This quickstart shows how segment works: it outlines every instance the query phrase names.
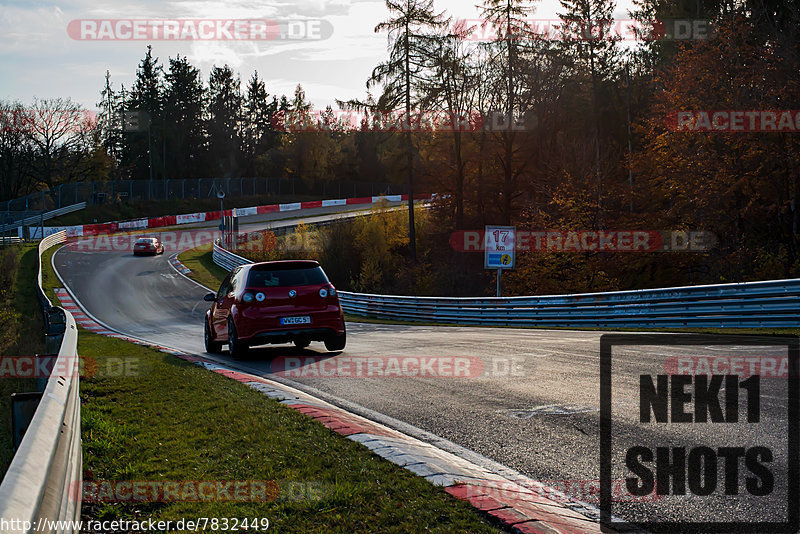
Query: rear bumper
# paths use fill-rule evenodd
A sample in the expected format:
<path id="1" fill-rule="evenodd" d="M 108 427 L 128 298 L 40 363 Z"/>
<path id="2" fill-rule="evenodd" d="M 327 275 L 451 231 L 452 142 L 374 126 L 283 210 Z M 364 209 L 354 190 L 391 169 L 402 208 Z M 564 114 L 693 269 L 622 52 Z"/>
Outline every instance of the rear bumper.
<path id="1" fill-rule="evenodd" d="M 304 339 L 310 341 L 323 341 L 341 333 L 332 328 L 307 328 L 303 329 L 296 329 L 283 331 L 261 332 L 246 339 L 241 339 L 249 345 L 288 343 L 293 342 L 298 339 Z"/>
<path id="2" fill-rule="evenodd" d="M 249 344 L 270 343 L 284 343 L 292 341 L 298 338 L 304 338 L 313 341 L 323 341 L 333 335 L 345 333 L 344 319 L 338 306 L 330 306 L 327 310 L 310 312 L 299 311 L 287 314 L 253 317 L 245 310 L 235 318 L 237 332 L 239 339 Z M 280 325 L 280 316 L 299 316 L 308 315 L 311 319 L 311 324 Z"/>

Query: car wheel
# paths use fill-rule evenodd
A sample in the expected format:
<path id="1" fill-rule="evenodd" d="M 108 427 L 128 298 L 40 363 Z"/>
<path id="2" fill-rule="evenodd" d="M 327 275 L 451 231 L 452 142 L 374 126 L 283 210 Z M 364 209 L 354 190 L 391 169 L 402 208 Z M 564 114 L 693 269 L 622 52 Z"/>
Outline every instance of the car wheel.
<path id="1" fill-rule="evenodd" d="M 229 318 L 228 325 L 228 345 L 229 355 L 232 357 L 240 357 L 246 355 L 248 346 L 239 340 L 237 334 L 233 320 Z"/>
<path id="2" fill-rule="evenodd" d="M 327 338 L 324 342 L 325 346 L 328 351 L 340 351 L 344 349 L 346 344 L 346 332 L 343 332 L 342 334 L 331 336 Z"/>
<path id="3" fill-rule="evenodd" d="M 207 353 L 216 354 L 221 352 L 221 346 L 222 344 L 213 340 L 213 337 L 207 320 L 206 319 L 204 330 L 204 337 L 205 349 Z"/>
<path id="4" fill-rule="evenodd" d="M 294 344 L 296 348 L 300 349 L 304 349 L 310 345 L 310 340 L 309 340 L 305 338 L 299 338 L 294 340 Z"/>

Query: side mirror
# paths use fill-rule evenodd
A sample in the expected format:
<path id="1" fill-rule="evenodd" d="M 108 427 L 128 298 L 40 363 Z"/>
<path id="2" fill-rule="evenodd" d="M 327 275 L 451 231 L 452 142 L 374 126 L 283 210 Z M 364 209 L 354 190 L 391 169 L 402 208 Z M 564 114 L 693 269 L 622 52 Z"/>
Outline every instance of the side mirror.
<path id="1" fill-rule="evenodd" d="M 203 300 L 208 302 L 212 302 L 216 300 L 216 295 L 213 293 L 208 293 L 204 296 Z"/>

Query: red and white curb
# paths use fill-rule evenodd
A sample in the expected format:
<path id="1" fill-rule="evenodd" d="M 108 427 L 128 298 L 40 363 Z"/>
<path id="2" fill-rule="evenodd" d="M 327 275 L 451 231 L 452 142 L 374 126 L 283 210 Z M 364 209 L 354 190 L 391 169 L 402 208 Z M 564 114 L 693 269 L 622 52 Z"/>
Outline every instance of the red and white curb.
<path id="1" fill-rule="evenodd" d="M 178 258 L 178 252 L 170 257 L 168 261 L 173 268 L 180 273 L 185 275 L 189 275 L 193 272 L 183 264 Z"/>
<path id="2" fill-rule="evenodd" d="M 526 480 L 527 484 L 513 481 L 456 455 L 383 425 L 347 411 L 289 386 L 223 366 L 196 356 L 182 355 L 178 357 L 193 362 L 219 374 L 238 381 L 314 419 L 335 432 L 362 444 L 376 454 L 424 478 L 435 485 L 444 486 L 446 491 L 457 498 L 465 500 L 515 532 L 543 534 L 601 532 L 598 523 L 556 501 L 543 496 L 556 492 L 532 480 Z"/>
<path id="3" fill-rule="evenodd" d="M 97 322 L 78 305 L 67 290 L 63 288 L 56 288 L 54 291 L 61 304 L 61 307 L 70 312 L 74 317 L 76 324 L 93 333 L 108 336 L 156 349 L 177 356 L 181 353 L 170 348 L 136 339 L 116 332 Z"/>
<path id="4" fill-rule="evenodd" d="M 555 534 L 600 533 L 599 523 L 574 510 L 576 503 L 556 490 L 509 470 L 509 475 L 503 476 L 452 453 L 381 424 L 345 410 L 292 387 L 257 376 L 229 368 L 204 358 L 126 336 L 103 326 L 82 310 L 66 289 L 58 288 L 55 292 L 63 308 L 72 313 L 77 323 L 89 331 L 157 349 L 244 384 L 287 406 L 316 420 L 333 431 L 363 445 L 379 456 L 392 462 L 445 489 L 450 495 L 466 501 L 514 532 L 544 534 Z M 562 495 L 562 500 L 554 500 L 547 495 Z"/>

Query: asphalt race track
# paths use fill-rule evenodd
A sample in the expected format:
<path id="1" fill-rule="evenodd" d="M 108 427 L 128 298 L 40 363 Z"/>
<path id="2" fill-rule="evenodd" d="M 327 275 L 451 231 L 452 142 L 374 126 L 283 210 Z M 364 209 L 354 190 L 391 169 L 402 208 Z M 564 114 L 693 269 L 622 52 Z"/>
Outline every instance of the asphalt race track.
<path id="1" fill-rule="evenodd" d="M 154 257 L 134 257 L 130 251 L 100 252 L 63 248 L 54 255 L 54 265 L 68 287 L 92 315 L 116 331 L 185 351 L 201 355 L 269 377 L 277 362 L 301 362 L 301 366 L 278 380 L 313 388 L 330 401 L 352 403 L 427 431 L 592 503 L 599 478 L 600 332 L 556 330 L 413 326 L 348 323 L 348 345 L 343 353 L 327 353 L 320 342 L 302 351 L 288 345 L 252 349 L 245 360 L 230 360 L 227 355 L 206 355 L 203 348 L 203 317 L 208 304 L 202 300 L 206 290 L 175 272 L 168 262 L 169 253 Z M 749 356 L 786 354 L 781 349 L 737 346 L 727 347 L 615 348 L 612 367 L 614 479 L 624 479 L 624 451 L 633 446 L 742 447 L 767 446 L 775 456 L 768 465 L 775 478 L 774 490 L 766 496 L 745 495 L 746 478 L 752 476 L 741 459 L 738 474 L 739 495 L 734 506 L 724 495 L 708 497 L 674 496 L 615 504 L 614 513 L 629 520 L 674 521 L 782 521 L 787 515 L 787 382 L 786 378 L 761 379 L 761 424 L 748 423 L 744 414 L 746 393 L 740 388 L 740 422 L 695 424 L 639 422 L 639 374 L 665 374 L 665 361 L 670 355 Z M 467 361 L 467 376 L 454 377 L 435 363 L 429 376 L 341 377 L 319 376 L 324 369 L 350 369 L 357 358 L 396 357 L 440 362 Z M 286 212 L 259 216 L 262 229 L 266 220 L 287 217 Z M 724 486 L 723 458 L 719 458 L 719 489 Z"/>

